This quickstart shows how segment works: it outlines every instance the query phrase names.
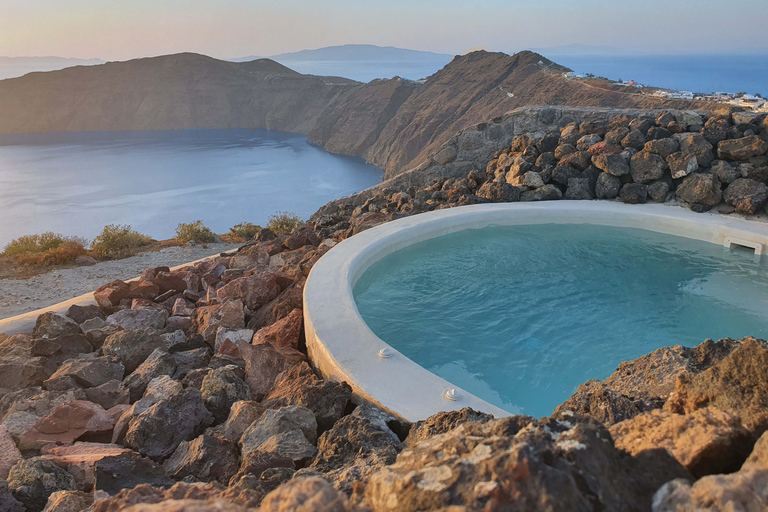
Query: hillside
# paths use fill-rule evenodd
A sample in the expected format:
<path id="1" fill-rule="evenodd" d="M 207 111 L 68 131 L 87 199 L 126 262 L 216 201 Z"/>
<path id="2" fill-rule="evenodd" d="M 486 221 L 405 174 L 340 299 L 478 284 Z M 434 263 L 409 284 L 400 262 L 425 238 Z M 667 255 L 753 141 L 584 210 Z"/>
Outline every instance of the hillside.
<path id="1" fill-rule="evenodd" d="M 377 80 L 364 84 L 343 78 L 302 75 L 267 58 L 243 63 L 229 62 L 189 53 L 39 73 L 0 82 L 0 133 L 29 133 L 100 130 L 154 130 L 200 128 L 265 128 L 306 134 L 330 151 L 359 156 L 385 169 L 389 178 L 416 166 L 459 131 L 526 105 L 610 106 L 620 108 L 693 108 L 692 102 L 672 102 L 595 87 L 562 77 L 564 68 L 535 53 L 525 51 L 512 56 L 501 53 L 475 52 L 456 58 L 422 83 L 399 79 Z"/>
<path id="2" fill-rule="evenodd" d="M 309 76 L 302 75 L 267 58 L 245 63 L 231 63 L 196 54 L 179 54 L 89 67 L 76 67 L 48 73 L 37 73 L 19 78 L 0 81 L 0 133 L 31 133 L 65 131 L 111 130 L 152 130 L 202 128 L 262 128 L 305 133 L 315 125 L 316 117 L 328 103 L 357 83 L 347 79 Z"/>

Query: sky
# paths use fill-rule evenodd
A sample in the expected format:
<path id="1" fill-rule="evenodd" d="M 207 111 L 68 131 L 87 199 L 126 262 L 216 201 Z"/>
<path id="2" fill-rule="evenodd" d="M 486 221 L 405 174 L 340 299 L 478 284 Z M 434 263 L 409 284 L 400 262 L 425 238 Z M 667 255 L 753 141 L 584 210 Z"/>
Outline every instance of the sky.
<path id="1" fill-rule="evenodd" d="M 478 46 L 509 53 L 528 48 L 543 48 L 573 44 L 603 46 L 638 53 L 768 53 L 768 0 L 416 0 L 35 0 L 0 0 L 0 56 L 53 56 L 118 60 L 190 51 L 225 59 L 253 55 L 265 56 L 304 49 L 351 43 L 384 45 L 453 54 Z"/>

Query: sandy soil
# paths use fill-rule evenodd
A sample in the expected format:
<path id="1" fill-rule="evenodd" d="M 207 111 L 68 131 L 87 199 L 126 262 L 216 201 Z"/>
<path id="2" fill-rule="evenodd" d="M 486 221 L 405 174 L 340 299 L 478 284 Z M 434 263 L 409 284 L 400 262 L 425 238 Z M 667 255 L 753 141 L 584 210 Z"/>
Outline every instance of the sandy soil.
<path id="1" fill-rule="evenodd" d="M 89 292 L 114 279 L 130 279 L 139 275 L 148 267 L 157 266 L 174 266 L 179 265 L 236 248 L 242 244 L 209 244 L 206 249 L 200 246 L 190 247 L 169 247 L 156 252 L 143 253 L 136 256 L 120 260 L 101 262 L 93 266 L 56 270 L 24 280 L 0 279 L 0 319 L 6 318 L 55 304 Z"/>

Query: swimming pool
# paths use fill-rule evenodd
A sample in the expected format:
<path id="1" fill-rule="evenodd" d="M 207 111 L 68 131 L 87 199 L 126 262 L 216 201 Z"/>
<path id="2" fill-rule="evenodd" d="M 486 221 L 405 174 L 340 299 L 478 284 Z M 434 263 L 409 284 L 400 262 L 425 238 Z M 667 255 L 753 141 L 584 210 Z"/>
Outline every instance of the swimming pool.
<path id="1" fill-rule="evenodd" d="M 700 343 L 705 337 L 762 335 L 764 272 L 759 256 L 768 246 L 768 224 L 715 214 L 697 214 L 682 208 L 657 204 L 629 205 L 608 201 L 560 201 L 553 203 L 500 203 L 451 208 L 408 217 L 364 231 L 335 246 L 314 265 L 304 289 L 304 315 L 307 351 L 315 368 L 326 377 L 348 382 L 357 396 L 412 422 L 439 412 L 470 407 L 500 416 L 518 413 L 547 414 L 583 381 L 608 375 L 620 362 L 662 346 Z M 384 280 L 394 271 L 394 288 L 377 298 L 374 278 L 380 269 Z M 488 238 L 484 259 L 474 252 L 483 246 L 483 234 L 498 229 L 497 236 L 509 228 L 515 240 Z M 378 320 L 355 299 L 371 292 L 372 302 L 381 302 Z M 427 265 L 409 277 L 397 264 Z M 432 258 L 417 255 L 434 243 L 438 249 Z M 461 338 L 455 347 L 445 339 L 453 330 Z M 447 265 L 449 274 L 437 272 L 431 264 Z M 475 305 L 477 295 L 490 300 L 482 306 Z M 637 252 L 640 242 L 648 246 L 645 255 Z M 516 252 L 503 243 L 519 244 Z"/>
<path id="2" fill-rule="evenodd" d="M 708 338 L 768 336 L 768 269 L 748 251 L 727 251 L 715 244 L 639 229 L 589 225 L 542 224 L 517 226 L 496 226 L 462 231 L 410 245 L 376 262 L 358 279 L 353 292 L 362 319 L 379 338 L 426 369 L 489 402 L 511 412 L 541 416 L 548 415 L 586 380 L 607 378 L 621 362 L 669 345 L 695 346 Z"/>

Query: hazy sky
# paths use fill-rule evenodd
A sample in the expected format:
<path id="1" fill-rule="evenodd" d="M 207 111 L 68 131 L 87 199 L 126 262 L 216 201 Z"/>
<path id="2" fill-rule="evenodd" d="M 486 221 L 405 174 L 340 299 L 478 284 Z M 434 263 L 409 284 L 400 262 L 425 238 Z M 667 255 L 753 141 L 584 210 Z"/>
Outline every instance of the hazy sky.
<path id="1" fill-rule="evenodd" d="M 346 43 L 370 43 L 456 54 L 476 45 L 498 51 L 513 52 L 524 48 L 556 46 L 575 43 L 630 49 L 640 53 L 768 52 L 768 0 L 376 0 L 276 0 L 0 0 L 0 56 L 62 56 L 116 60 L 186 51 L 193 51 L 221 58 L 272 54 Z"/>

